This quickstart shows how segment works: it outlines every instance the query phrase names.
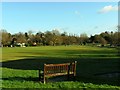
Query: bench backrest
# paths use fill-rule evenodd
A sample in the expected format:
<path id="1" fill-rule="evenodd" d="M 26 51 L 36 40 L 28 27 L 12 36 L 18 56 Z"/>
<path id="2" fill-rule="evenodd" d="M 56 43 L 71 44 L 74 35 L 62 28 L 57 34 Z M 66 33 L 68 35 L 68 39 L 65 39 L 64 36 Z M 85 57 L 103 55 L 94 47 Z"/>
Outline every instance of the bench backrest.
<path id="1" fill-rule="evenodd" d="M 55 64 L 44 64 L 44 76 L 56 76 L 60 75 L 73 74 L 75 77 L 76 73 L 76 64 L 77 62 L 76 61 L 71 63 Z"/>

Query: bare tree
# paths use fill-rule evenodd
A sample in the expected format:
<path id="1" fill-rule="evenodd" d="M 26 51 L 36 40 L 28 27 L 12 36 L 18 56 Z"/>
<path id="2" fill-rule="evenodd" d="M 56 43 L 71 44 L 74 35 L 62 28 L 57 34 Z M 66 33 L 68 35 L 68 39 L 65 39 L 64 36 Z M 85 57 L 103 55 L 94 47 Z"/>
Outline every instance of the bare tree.
<path id="1" fill-rule="evenodd" d="M 1 31 L 2 37 L 2 41 L 1 42 L 3 46 L 7 46 L 10 45 L 11 39 L 11 34 L 6 31 L 7 30 L 2 29 Z"/>

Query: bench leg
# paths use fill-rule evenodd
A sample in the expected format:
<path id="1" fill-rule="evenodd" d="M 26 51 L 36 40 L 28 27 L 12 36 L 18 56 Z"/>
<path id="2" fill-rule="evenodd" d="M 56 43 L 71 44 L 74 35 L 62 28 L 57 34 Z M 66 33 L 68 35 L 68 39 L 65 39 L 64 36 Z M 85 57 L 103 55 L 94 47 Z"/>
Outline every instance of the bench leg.
<path id="1" fill-rule="evenodd" d="M 38 73 L 39 75 L 39 81 L 41 81 L 41 78 L 40 69 Z"/>
<path id="2" fill-rule="evenodd" d="M 40 69 L 39 72 L 39 81 L 42 82 L 43 82 L 44 75 L 42 75 L 44 74 L 40 72 Z"/>
<path id="3" fill-rule="evenodd" d="M 68 73 L 67 78 L 68 82 L 70 79 L 70 75 Z"/>
<path id="4" fill-rule="evenodd" d="M 43 79 L 44 85 L 46 83 L 46 79 L 44 75 L 44 81 Z"/>

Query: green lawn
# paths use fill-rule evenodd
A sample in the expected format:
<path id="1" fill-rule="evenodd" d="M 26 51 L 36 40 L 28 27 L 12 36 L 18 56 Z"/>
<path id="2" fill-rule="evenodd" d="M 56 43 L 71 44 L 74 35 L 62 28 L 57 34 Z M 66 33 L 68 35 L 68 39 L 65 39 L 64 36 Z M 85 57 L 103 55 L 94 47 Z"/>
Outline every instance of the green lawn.
<path id="1" fill-rule="evenodd" d="M 87 46 L 42 46 L 40 47 L 28 47 L 22 48 L 18 47 L 12 48 L 2 48 L 2 68 L 1 66 L 2 72 L 2 80 L 0 80 L 2 83 L 2 88 L 69 88 L 67 87 L 74 88 L 117 88 L 115 89 L 119 88 L 120 90 L 120 86 L 119 81 L 120 81 L 119 76 L 105 77 L 98 76 L 100 75 L 98 74 L 105 73 L 116 72 L 120 72 L 119 66 L 120 64 L 120 58 L 118 54 L 118 50 L 115 48 L 106 48 Z M 75 61 L 76 59 L 77 63 L 77 74 L 76 81 L 70 81 L 58 82 L 43 84 L 38 81 L 38 70 L 39 68 L 43 69 L 43 64 L 46 63 L 62 63 Z"/>

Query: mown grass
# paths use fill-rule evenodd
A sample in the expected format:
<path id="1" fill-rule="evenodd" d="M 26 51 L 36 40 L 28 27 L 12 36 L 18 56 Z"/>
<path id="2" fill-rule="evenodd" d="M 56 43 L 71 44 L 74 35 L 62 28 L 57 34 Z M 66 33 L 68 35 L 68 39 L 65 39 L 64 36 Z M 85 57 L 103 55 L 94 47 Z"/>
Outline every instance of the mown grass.
<path id="1" fill-rule="evenodd" d="M 115 48 L 105 48 L 86 46 L 42 46 L 40 47 L 29 47 L 21 48 L 17 47 L 13 48 L 2 48 L 2 74 L 2 81 L 1 79 L 2 84 L 1 88 L 113 88 L 120 89 L 119 82 L 119 77 L 103 78 L 104 77 L 94 76 L 97 74 L 113 72 L 118 72 L 120 71 L 119 66 L 120 65 L 119 56 L 118 50 Z M 38 81 L 38 69 L 43 69 L 43 64 L 46 63 L 62 63 L 75 61 L 76 60 L 77 62 L 77 76 L 75 81 L 68 81 L 58 82 L 43 84 Z"/>

